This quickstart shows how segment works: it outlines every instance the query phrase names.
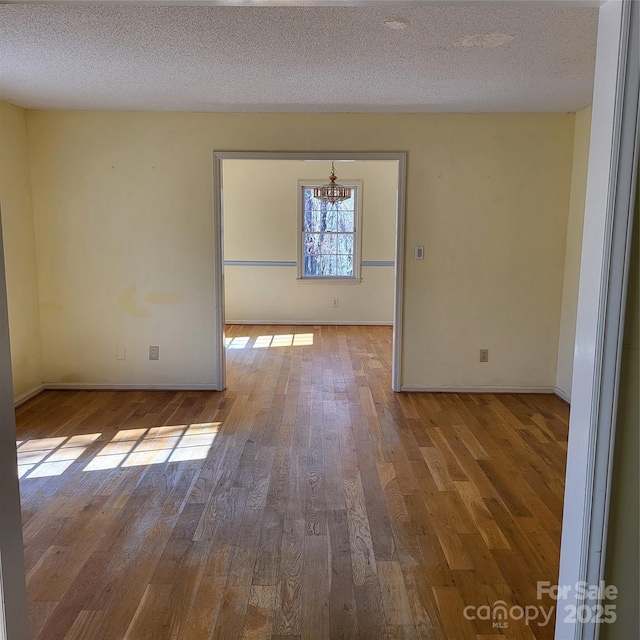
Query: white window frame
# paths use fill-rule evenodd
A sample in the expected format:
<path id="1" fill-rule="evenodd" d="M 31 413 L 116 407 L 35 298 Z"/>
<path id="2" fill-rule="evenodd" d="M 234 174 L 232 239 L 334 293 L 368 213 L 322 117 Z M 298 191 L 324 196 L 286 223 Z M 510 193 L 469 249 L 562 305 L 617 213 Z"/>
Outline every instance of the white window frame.
<path id="1" fill-rule="evenodd" d="M 303 283 L 328 283 L 359 284 L 361 280 L 362 219 L 362 192 L 363 184 L 361 180 L 352 180 L 348 181 L 340 180 L 340 184 L 352 188 L 354 192 L 354 232 L 353 255 L 353 276 L 309 276 L 304 274 L 304 245 L 303 241 L 304 231 L 304 190 L 321 186 L 327 181 L 311 180 L 298 180 L 297 214 L 297 281 Z"/>

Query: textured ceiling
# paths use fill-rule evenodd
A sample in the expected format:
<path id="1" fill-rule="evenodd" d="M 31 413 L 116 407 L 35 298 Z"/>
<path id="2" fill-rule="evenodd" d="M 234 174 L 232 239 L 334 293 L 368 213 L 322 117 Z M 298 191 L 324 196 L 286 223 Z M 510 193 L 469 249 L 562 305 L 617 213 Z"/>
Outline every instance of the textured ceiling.
<path id="1" fill-rule="evenodd" d="M 361 7 L 277 7 L 82 5 L 32 4 L 0 5 L 0 98 L 28 108 L 138 110 L 235 111 L 575 111 L 591 103 L 598 9 L 545 3 L 521 7 L 477 3 L 471 6 Z M 488 34 L 506 34 L 514 38 L 503 46 L 463 46 L 459 44 L 506 40 Z M 393 31 L 383 24 L 390 18 L 409 21 L 407 29 Z"/>

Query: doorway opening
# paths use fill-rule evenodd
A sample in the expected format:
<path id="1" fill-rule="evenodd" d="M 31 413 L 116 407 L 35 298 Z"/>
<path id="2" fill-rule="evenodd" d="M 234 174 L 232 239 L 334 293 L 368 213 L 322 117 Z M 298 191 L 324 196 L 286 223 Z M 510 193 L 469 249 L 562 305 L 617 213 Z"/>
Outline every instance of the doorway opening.
<path id="1" fill-rule="evenodd" d="M 392 325 L 391 389 L 400 392 L 402 380 L 402 326 L 406 153 L 214 152 L 214 239 L 215 249 L 216 367 L 217 389 L 226 389 L 226 346 L 225 323 L 265 325 L 356 325 L 369 324 Z M 333 161 L 339 182 L 352 187 L 352 199 L 343 206 L 331 208 L 330 215 L 340 220 L 334 230 L 323 221 L 323 237 L 304 226 L 313 206 L 313 187 L 326 182 Z M 310 243 L 321 240 L 326 267 L 316 255 L 309 259 Z M 233 295 L 227 296 L 227 282 Z"/>

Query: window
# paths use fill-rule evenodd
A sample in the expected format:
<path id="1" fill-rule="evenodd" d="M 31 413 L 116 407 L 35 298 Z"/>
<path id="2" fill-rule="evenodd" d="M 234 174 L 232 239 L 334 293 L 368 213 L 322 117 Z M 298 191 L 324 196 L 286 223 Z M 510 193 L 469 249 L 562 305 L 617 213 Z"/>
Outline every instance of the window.
<path id="1" fill-rule="evenodd" d="M 361 183 L 340 181 L 341 183 L 352 188 L 351 197 L 347 200 L 333 204 L 324 202 L 314 197 L 313 188 L 323 183 L 317 182 L 309 182 L 299 183 L 299 223 L 298 280 L 317 280 L 336 279 L 354 282 L 359 282 L 360 278 L 361 212 L 360 202 Z"/>

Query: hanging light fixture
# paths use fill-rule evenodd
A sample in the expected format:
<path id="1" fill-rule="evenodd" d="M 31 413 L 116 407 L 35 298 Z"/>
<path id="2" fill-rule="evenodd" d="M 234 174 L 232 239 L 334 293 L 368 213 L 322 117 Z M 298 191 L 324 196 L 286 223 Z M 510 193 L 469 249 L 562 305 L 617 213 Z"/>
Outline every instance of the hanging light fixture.
<path id="1" fill-rule="evenodd" d="M 337 177 L 335 174 L 334 164 L 332 161 L 332 168 L 330 176 L 329 175 L 330 182 L 319 187 L 314 187 L 314 197 L 323 201 L 333 204 L 349 199 L 351 196 L 352 189 L 344 186 L 335 182 Z"/>

